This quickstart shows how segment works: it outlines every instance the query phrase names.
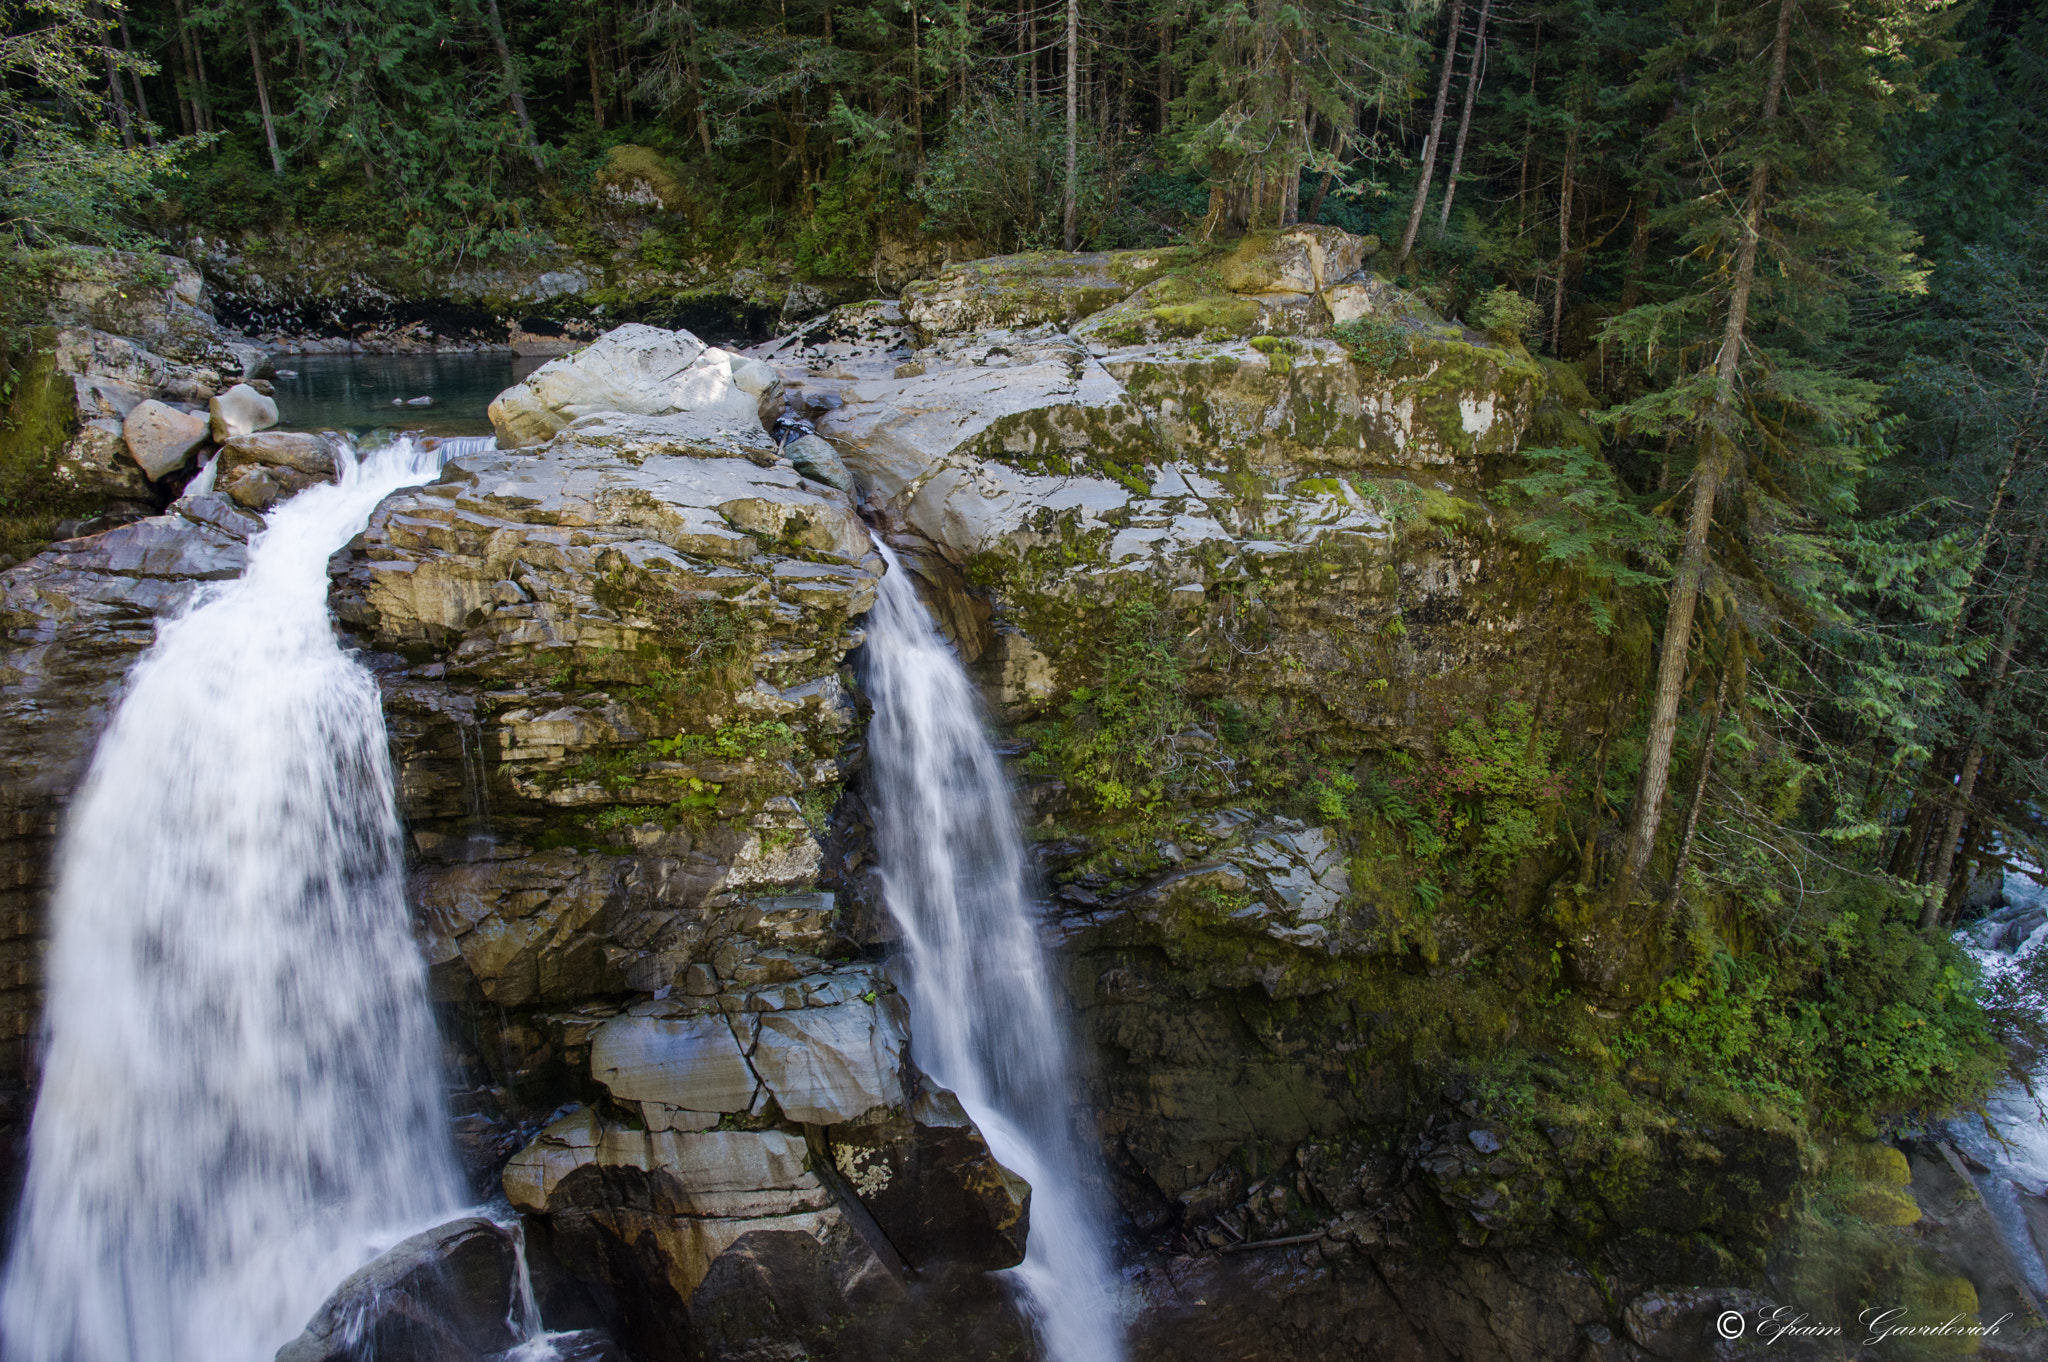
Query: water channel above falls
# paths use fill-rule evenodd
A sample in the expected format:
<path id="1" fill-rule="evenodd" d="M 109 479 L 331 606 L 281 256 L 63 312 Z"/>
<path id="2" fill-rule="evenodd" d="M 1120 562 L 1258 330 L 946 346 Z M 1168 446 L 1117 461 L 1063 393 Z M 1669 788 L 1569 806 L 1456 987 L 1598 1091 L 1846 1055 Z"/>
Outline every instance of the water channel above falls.
<path id="1" fill-rule="evenodd" d="M 492 430 L 485 411 L 496 396 L 546 362 L 546 358 L 519 356 L 506 352 L 466 352 L 416 355 L 310 355 L 278 357 L 273 387 L 282 429 L 351 431 L 412 430 L 435 436 L 488 435 Z M 432 397 L 431 404 L 410 405 L 418 397 Z"/>

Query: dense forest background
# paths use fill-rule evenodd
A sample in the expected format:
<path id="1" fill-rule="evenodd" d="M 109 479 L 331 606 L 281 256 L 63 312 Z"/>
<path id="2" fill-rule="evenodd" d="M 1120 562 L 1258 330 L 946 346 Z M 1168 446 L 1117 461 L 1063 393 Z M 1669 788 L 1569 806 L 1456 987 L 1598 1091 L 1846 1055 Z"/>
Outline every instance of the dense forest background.
<path id="1" fill-rule="evenodd" d="M 523 0 L 138 0 L 132 5 L 8 3 L 0 139 L 16 323 L 85 246 L 291 229 L 340 236 L 426 264 L 507 259 L 579 238 L 616 147 L 663 180 L 664 224 L 639 242 L 643 258 L 752 255 L 818 278 L 863 278 L 887 238 L 953 237 L 984 251 L 1152 246 L 1311 220 L 1381 237 L 1374 266 L 1454 316 L 1540 355 L 1576 412 L 1538 425 L 1523 467 L 1499 492 L 1526 504 L 1531 551 L 1570 568 L 1602 626 L 1637 642 L 1642 713 L 1575 788 L 1569 839 L 1614 904 L 1648 904 L 1707 944 L 1642 1023 L 1660 1044 L 1771 1092 L 1801 1088 L 1825 1047 L 1829 1090 L 1850 1105 L 1964 1096 L 1984 1080 L 1985 1037 L 1961 956 L 1936 943 L 1983 875 L 2045 856 L 2048 472 L 2048 9 L 2037 0 L 1093 0 L 1064 4 L 920 0 L 538 4 Z M 2034 976 L 1985 994 L 1991 1024 L 2027 1063 L 2046 1046 Z M 1713 932 L 1684 922 L 1717 903 Z"/>

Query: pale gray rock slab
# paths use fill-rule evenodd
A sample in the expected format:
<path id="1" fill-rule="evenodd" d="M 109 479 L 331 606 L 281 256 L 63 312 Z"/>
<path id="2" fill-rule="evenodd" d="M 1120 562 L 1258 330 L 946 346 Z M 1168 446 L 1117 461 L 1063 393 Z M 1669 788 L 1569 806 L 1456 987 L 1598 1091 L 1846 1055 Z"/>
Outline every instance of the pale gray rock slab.
<path id="1" fill-rule="evenodd" d="M 274 400 L 245 383 L 238 383 L 208 400 L 208 406 L 213 438 L 219 443 L 274 427 L 279 421 L 279 411 Z"/>
<path id="2" fill-rule="evenodd" d="M 111 381 L 142 393 L 178 401 L 201 403 L 208 401 L 219 388 L 223 376 L 218 365 L 182 362 L 166 357 L 127 335 L 117 335 L 92 327 L 75 326 L 59 329 L 56 340 L 56 360 L 59 371 L 93 380 Z"/>
<path id="3" fill-rule="evenodd" d="M 690 333 L 630 323 L 608 332 L 580 351 L 550 361 L 492 402 L 488 411 L 502 447 L 528 448 L 545 443 L 580 419 L 609 414 L 649 417 L 687 415 L 691 422 L 672 428 L 671 435 L 683 438 L 693 429 L 704 442 L 719 448 L 773 448 L 760 422 L 761 397 L 773 384 L 751 392 L 738 381 L 730 353 L 707 345 Z M 740 365 L 751 383 L 760 381 L 756 370 Z"/>
<path id="4" fill-rule="evenodd" d="M 753 1065 L 789 1120 L 826 1125 L 854 1120 L 875 1109 L 900 1107 L 904 1100 L 901 1071 L 907 1040 L 900 996 L 889 993 L 871 1003 L 860 999 L 837 1005 L 762 1015 L 751 1056 Z"/>
<path id="5" fill-rule="evenodd" d="M 154 399 L 138 401 L 124 416 L 123 435 L 131 457 L 151 479 L 158 479 L 182 466 L 192 451 L 207 440 L 210 430 L 208 418 L 182 411 Z"/>
<path id="6" fill-rule="evenodd" d="M 651 1102 L 698 1112 L 742 1112 L 753 1103 L 757 1081 L 724 1017 L 715 1015 L 684 1019 L 621 1016 L 599 1026 L 592 1040 L 591 1074 L 619 1100 Z"/>
<path id="7" fill-rule="evenodd" d="M 806 434 L 784 446 L 783 453 L 800 474 L 814 481 L 846 491 L 854 490 L 853 477 L 836 451 L 826 440 L 814 434 Z"/>

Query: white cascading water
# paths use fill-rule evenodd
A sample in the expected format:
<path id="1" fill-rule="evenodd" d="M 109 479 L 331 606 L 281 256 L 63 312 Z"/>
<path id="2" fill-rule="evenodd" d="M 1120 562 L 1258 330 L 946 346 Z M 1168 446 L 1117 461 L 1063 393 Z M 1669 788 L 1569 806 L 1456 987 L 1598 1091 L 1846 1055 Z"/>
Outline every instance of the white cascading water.
<path id="1" fill-rule="evenodd" d="M 937 632 L 906 571 L 886 546 L 878 546 L 888 566 L 867 624 L 866 685 L 875 710 L 868 734 L 877 851 L 886 900 L 907 949 L 914 1053 L 922 1069 L 955 1093 L 987 1138 L 995 1156 L 1032 1186 L 1027 1259 L 1012 1272 L 1022 1300 L 1051 1362 L 1119 1362 L 1124 1350 L 1100 1208 L 1072 1118 L 1077 1103 L 1069 1037 L 1030 897 L 1010 787 L 987 735 L 978 697 L 952 650 Z"/>
<path id="2" fill-rule="evenodd" d="M 301 1330 L 331 1289 L 399 1230 L 446 1218 L 463 1200 L 439 1091 L 434 1025 L 403 893 L 400 835 L 378 686 L 336 643 L 327 608 L 327 564 L 389 492 L 429 480 L 446 452 L 403 438 L 344 465 L 339 483 L 309 489 L 270 514 L 241 578 L 211 590 L 162 629 L 132 674 L 71 813 L 60 855 L 49 952 L 44 1079 L 32 1126 L 29 1169 L 0 1301 L 0 1335 L 8 1362 L 264 1362 Z"/>
<path id="3" fill-rule="evenodd" d="M 2022 1198 L 2048 1195 L 2048 1114 L 2040 1099 L 2048 1094 L 2048 1068 L 2033 1075 L 2031 1089 L 2011 1079 L 1999 1085 L 1975 1115 L 1951 1117 L 1937 1127 L 1955 1148 L 1985 1171 L 1974 1175 L 1973 1181 L 2004 1245 L 2011 1264 L 2037 1300 L 2048 1296 L 2048 1264 L 2030 1229 Z M 2048 909 L 2048 887 L 2031 877 L 2009 871 L 2004 874 L 2006 909 L 1955 934 L 1989 977 L 2013 968 L 2022 956 L 2048 949 L 2048 922 L 2039 921 L 2040 911 Z"/>

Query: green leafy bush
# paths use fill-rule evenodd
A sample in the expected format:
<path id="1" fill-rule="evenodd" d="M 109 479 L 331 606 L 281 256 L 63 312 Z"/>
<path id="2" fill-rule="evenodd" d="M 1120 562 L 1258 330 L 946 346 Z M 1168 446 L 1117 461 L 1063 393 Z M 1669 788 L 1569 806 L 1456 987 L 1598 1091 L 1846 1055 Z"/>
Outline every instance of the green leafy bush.
<path id="1" fill-rule="evenodd" d="M 1535 333 L 1540 317 L 1540 306 L 1510 287 L 1499 286 L 1479 296 L 1466 311 L 1474 328 L 1503 344 L 1519 344 Z"/>
<path id="2" fill-rule="evenodd" d="M 1412 346 L 1412 336 L 1408 329 L 1398 323 L 1380 317 L 1366 316 L 1332 327 L 1329 332 L 1330 337 L 1346 345 L 1356 363 L 1380 371 L 1389 370 L 1409 356 Z"/>

